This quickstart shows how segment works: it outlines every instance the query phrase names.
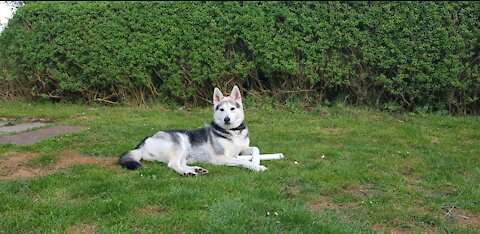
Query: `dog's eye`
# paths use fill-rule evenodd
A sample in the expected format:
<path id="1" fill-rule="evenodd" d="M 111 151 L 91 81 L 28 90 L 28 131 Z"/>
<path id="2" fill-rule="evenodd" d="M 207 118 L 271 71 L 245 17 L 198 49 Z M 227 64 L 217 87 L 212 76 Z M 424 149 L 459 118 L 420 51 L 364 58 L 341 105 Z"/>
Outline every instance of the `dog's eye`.
<path id="1" fill-rule="evenodd" d="M 222 108 L 219 110 L 223 112 L 224 110 L 224 108 Z"/>
<path id="2" fill-rule="evenodd" d="M 236 109 L 233 107 L 229 110 L 233 110 L 232 111 Z"/>

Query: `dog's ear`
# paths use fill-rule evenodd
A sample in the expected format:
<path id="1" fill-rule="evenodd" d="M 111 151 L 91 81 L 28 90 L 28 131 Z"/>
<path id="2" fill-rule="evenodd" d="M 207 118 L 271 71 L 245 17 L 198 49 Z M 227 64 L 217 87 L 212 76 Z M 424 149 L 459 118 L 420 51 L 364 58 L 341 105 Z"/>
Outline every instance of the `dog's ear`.
<path id="1" fill-rule="evenodd" d="M 236 101 L 240 103 L 242 102 L 241 94 L 239 89 L 237 85 L 235 85 L 232 90 L 230 96 Z"/>
<path id="2" fill-rule="evenodd" d="M 223 98 L 224 97 L 221 91 L 217 88 L 215 88 L 214 90 L 213 101 L 215 107 Z"/>

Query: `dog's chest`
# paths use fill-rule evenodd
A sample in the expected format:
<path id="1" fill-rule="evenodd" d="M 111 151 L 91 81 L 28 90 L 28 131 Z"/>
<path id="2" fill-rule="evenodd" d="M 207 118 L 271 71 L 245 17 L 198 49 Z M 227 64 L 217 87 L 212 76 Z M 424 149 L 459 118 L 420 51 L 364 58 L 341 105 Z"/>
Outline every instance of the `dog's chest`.
<path id="1" fill-rule="evenodd" d="M 249 142 L 248 129 L 244 129 L 242 130 L 233 132 L 230 138 L 228 139 L 222 139 L 221 142 L 221 146 L 223 149 L 223 154 L 235 157 L 236 156 L 238 156 L 241 151 L 249 146 L 250 140 Z"/>
<path id="2" fill-rule="evenodd" d="M 233 147 L 244 149 L 242 148 L 248 147 L 250 142 L 249 141 L 248 129 L 246 128 L 240 131 L 232 133 L 232 144 L 235 146 Z"/>

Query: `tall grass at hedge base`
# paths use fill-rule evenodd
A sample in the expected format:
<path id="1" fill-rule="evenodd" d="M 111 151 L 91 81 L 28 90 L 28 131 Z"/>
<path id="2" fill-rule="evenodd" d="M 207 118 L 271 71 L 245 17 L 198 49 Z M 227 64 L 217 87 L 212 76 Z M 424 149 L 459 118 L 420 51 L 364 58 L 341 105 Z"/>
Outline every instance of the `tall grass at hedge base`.
<path id="1" fill-rule="evenodd" d="M 0 36 L 0 63 L 2 70 L 0 77 L 0 88 L 9 90 L 9 97 L 28 94 L 30 98 L 116 102 L 126 99 L 148 100 L 157 99 L 186 105 L 204 105 L 208 103 L 214 85 L 226 90 L 236 83 L 252 93 L 264 92 L 284 102 L 293 96 L 314 99 L 318 102 L 330 102 L 338 100 L 353 104 L 368 105 L 390 110 L 425 111 L 443 111 L 451 113 L 480 114 L 480 2 L 244 2 L 231 2 L 33 2 L 19 8 Z"/>

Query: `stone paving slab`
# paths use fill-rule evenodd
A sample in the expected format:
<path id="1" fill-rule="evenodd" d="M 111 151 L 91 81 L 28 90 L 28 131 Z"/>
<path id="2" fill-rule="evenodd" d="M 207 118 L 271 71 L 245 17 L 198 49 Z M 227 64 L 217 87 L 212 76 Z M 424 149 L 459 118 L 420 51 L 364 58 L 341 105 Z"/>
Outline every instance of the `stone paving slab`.
<path id="1" fill-rule="evenodd" d="M 46 123 L 37 122 L 31 123 L 22 123 L 10 126 L 4 126 L 8 123 L 4 122 L 3 125 L 0 122 L 0 134 L 4 134 L 18 132 L 22 132 L 28 130 L 46 125 Z"/>
<path id="2" fill-rule="evenodd" d="M 58 125 L 60 126 L 55 126 L 34 131 L 11 136 L 0 137 L 0 144 L 14 143 L 20 145 L 30 145 L 48 137 L 59 135 L 63 133 L 74 132 L 80 131 L 87 128 L 86 126 L 78 126 Z"/>

